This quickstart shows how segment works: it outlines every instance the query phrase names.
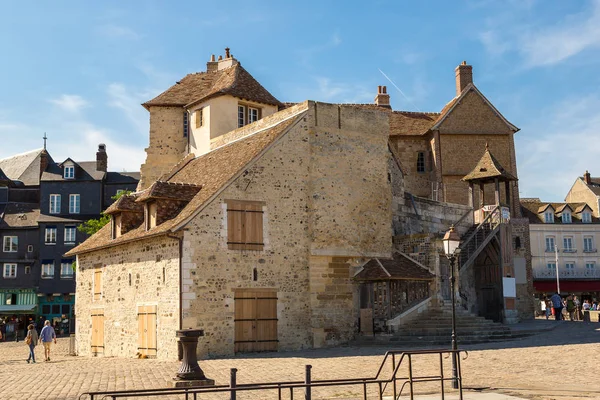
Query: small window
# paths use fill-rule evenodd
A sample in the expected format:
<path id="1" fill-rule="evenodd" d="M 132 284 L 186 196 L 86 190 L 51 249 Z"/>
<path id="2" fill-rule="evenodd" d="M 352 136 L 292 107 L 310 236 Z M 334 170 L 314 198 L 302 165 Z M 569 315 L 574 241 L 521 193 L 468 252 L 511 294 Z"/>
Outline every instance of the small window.
<path id="1" fill-rule="evenodd" d="M 41 264 L 41 278 L 46 279 L 53 279 L 54 277 L 54 264 L 51 262 L 46 262 Z"/>
<path id="2" fill-rule="evenodd" d="M 261 117 L 261 108 L 250 107 L 245 105 L 238 105 L 238 127 L 242 127 L 248 124 L 258 121 Z"/>
<path id="3" fill-rule="evenodd" d="M 564 237 L 563 240 L 563 251 L 566 252 L 570 252 L 574 251 L 573 244 L 573 238 L 571 237 Z"/>
<path id="4" fill-rule="evenodd" d="M 34 246 L 32 245 L 28 245 L 27 247 L 27 251 L 28 253 L 32 253 L 34 250 Z"/>
<path id="5" fill-rule="evenodd" d="M 591 213 L 587 212 L 583 212 L 582 215 L 582 222 L 585 223 L 590 223 L 592 222 Z"/>
<path id="6" fill-rule="evenodd" d="M 258 121 L 259 117 L 259 110 L 256 108 L 249 107 L 248 110 L 248 124 Z"/>
<path id="7" fill-rule="evenodd" d="M 61 195 L 59 194 L 51 194 L 50 197 L 49 213 L 52 214 L 60 214 L 61 210 Z"/>
<path id="8" fill-rule="evenodd" d="M 25 266 L 24 269 L 24 274 L 29 275 L 31 272 L 31 266 Z"/>
<path id="9" fill-rule="evenodd" d="M 60 305 L 52 305 L 52 314 L 60 314 Z"/>
<path id="10" fill-rule="evenodd" d="M 595 250 L 592 236 L 584 236 L 583 240 L 584 248 L 584 252 L 594 252 Z"/>
<path id="11" fill-rule="evenodd" d="M 573 271 L 575 267 L 575 263 L 573 262 L 569 262 L 565 263 L 565 268 L 569 271 Z"/>
<path id="12" fill-rule="evenodd" d="M 563 212 L 562 215 L 562 223 L 572 223 L 571 214 L 568 212 Z"/>
<path id="13" fill-rule="evenodd" d="M 70 194 L 69 197 L 69 213 L 72 214 L 79 214 L 80 212 L 80 194 Z"/>
<path id="14" fill-rule="evenodd" d="M 96 301 L 101 299 L 102 297 L 102 269 L 100 268 L 96 268 L 94 272 L 93 293 L 93 300 Z"/>
<path id="15" fill-rule="evenodd" d="M 46 227 L 45 232 L 45 244 L 49 245 L 50 244 L 56 244 L 57 227 Z"/>
<path id="16" fill-rule="evenodd" d="M 203 125 L 203 108 L 201 108 L 195 111 L 195 127 L 198 128 L 202 127 Z"/>
<path id="17" fill-rule="evenodd" d="M 51 309 L 50 305 L 43 305 L 42 308 L 42 313 L 48 315 L 46 314 L 50 314 Z"/>
<path id="18" fill-rule="evenodd" d="M 421 173 L 425 172 L 425 156 L 424 152 L 418 152 L 417 157 L 417 172 Z"/>
<path id="19" fill-rule="evenodd" d="M 188 136 L 189 130 L 189 115 L 187 111 L 184 111 L 183 116 L 183 136 L 186 137 Z"/>
<path id="20" fill-rule="evenodd" d="M 17 264 L 10 264 L 6 263 L 8 264 L 4 264 L 3 273 L 3 277 L 7 279 L 11 279 L 16 278 L 17 274 Z"/>
<path id="21" fill-rule="evenodd" d="M 61 263 L 61 267 L 60 274 L 61 279 L 69 279 L 73 278 L 74 272 L 72 265 L 72 261 L 67 261 L 63 260 Z"/>
<path id="22" fill-rule="evenodd" d="M 551 211 L 547 211 L 544 213 L 544 217 L 545 223 L 553 223 L 554 221 L 554 213 Z"/>
<path id="23" fill-rule="evenodd" d="M 75 169 L 73 165 L 69 165 L 64 167 L 64 178 L 67 179 L 74 179 L 74 169 Z"/>
<path id="24" fill-rule="evenodd" d="M 70 315 L 71 307 L 69 304 L 63 304 L 61 307 L 61 312 L 62 314 L 67 316 Z"/>
<path id="25" fill-rule="evenodd" d="M 595 269 L 595 262 L 586 262 L 586 270 L 589 271 L 594 271 Z"/>
<path id="26" fill-rule="evenodd" d="M 245 107 L 240 105 L 238 105 L 238 127 L 243 127 L 245 124 L 246 119 L 245 118 Z"/>
<path id="27" fill-rule="evenodd" d="M 3 239 L 3 252 L 17 252 L 18 248 L 18 237 L 16 236 L 4 236 Z"/>
<path id="28" fill-rule="evenodd" d="M 553 237 L 546 237 L 545 240 L 546 244 L 546 248 L 545 251 L 548 252 L 554 252 L 555 250 L 555 238 Z"/>
<path id="29" fill-rule="evenodd" d="M 64 231 L 64 243 L 67 244 L 74 244 L 76 240 L 76 227 L 74 226 L 65 226 Z"/>
<path id="30" fill-rule="evenodd" d="M 261 203 L 237 201 L 227 201 L 227 244 L 229 249 L 234 250 L 263 250 L 264 245 L 263 240 L 263 207 Z"/>
<path id="31" fill-rule="evenodd" d="M 548 262 L 547 264 L 547 268 L 551 270 L 556 270 L 556 264 L 553 262 Z"/>

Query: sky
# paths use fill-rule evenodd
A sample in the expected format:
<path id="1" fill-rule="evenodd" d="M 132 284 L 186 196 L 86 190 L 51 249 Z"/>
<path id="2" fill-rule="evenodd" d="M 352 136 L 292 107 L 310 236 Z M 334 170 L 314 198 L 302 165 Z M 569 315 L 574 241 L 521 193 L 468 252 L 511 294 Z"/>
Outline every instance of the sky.
<path id="1" fill-rule="evenodd" d="M 465 59 L 473 67 L 474 83 L 509 121 L 521 129 L 515 136 L 521 197 L 539 197 L 546 201 L 562 201 L 575 179 L 587 170 L 594 176 L 600 176 L 599 137 L 600 109 L 600 0 L 564 1 L 539 0 L 389 1 L 324 0 L 295 2 L 267 1 L 118 1 L 82 2 L 78 1 L 24 2 L 0 0 L 0 159 L 42 147 L 44 132 L 48 137 L 47 149 L 54 159 L 94 160 L 98 143 L 106 143 L 110 171 L 138 170 L 145 159 L 144 148 L 148 146 L 148 112 L 140 105 L 166 89 L 188 73 L 204 71 L 211 54 L 223 54 L 225 46 L 257 80 L 281 101 L 373 102 L 378 85 L 387 85 L 394 110 L 439 112 L 455 95 L 454 68 Z M 383 73 L 399 88 L 394 88 Z"/>

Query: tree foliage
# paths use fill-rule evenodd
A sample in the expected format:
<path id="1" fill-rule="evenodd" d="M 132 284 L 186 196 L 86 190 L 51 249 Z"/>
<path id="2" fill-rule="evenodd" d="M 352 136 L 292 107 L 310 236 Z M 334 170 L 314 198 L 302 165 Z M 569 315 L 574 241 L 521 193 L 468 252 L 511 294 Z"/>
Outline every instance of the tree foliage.
<path id="1" fill-rule="evenodd" d="M 103 213 L 102 212 L 100 217 L 96 219 L 91 219 L 86 221 L 80 225 L 76 228 L 81 232 L 82 232 L 90 236 L 94 234 L 107 224 L 110 222 L 110 216 Z M 122 196 L 132 193 L 131 191 L 124 191 L 110 198 L 116 201 Z"/>

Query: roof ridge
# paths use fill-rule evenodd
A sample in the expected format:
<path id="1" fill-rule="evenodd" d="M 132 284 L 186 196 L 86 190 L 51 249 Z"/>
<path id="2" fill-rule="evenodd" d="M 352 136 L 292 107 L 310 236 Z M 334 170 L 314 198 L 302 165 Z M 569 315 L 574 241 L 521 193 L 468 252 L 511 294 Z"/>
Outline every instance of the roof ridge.
<path id="1" fill-rule="evenodd" d="M 40 152 L 44 150 L 43 148 L 38 148 L 40 149 L 36 149 L 20 153 L 7 157 L 0 159 L 0 162 L 11 159 L 13 158 L 22 156 L 27 155 L 31 153 L 38 152 Z"/>
<path id="2" fill-rule="evenodd" d="M 412 114 L 417 114 L 434 115 L 436 116 L 441 114 L 441 112 L 420 111 L 412 111 L 396 110 L 392 110 L 393 113 Z"/>

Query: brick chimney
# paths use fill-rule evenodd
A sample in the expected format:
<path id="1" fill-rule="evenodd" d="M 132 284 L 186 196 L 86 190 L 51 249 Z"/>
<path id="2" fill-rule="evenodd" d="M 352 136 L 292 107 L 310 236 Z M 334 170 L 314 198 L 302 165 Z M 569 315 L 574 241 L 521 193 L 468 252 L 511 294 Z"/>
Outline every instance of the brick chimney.
<path id="1" fill-rule="evenodd" d="M 218 63 L 215 59 L 215 56 L 216 55 L 212 54 L 209 62 L 207 62 L 207 71 L 208 73 L 213 72 L 218 70 Z"/>
<path id="2" fill-rule="evenodd" d="M 584 179 L 585 183 L 589 185 L 590 183 L 591 185 L 591 176 L 589 172 L 589 171 L 586 170 L 585 174 L 584 175 Z"/>
<path id="3" fill-rule="evenodd" d="M 96 154 L 96 170 L 106 172 L 107 170 L 107 160 L 106 145 L 104 144 L 99 144 L 98 146 L 98 150 Z"/>
<path id="4" fill-rule="evenodd" d="M 473 83 L 472 66 L 467 64 L 464 60 L 460 65 L 456 67 L 455 71 L 456 75 L 456 95 L 459 96 L 467 85 Z"/>
<path id="5" fill-rule="evenodd" d="M 387 90 L 386 86 L 378 86 L 378 92 L 374 100 L 374 101 L 376 105 L 381 107 L 390 108 L 391 110 L 390 100 L 390 96 L 391 95 L 387 94 Z"/>

